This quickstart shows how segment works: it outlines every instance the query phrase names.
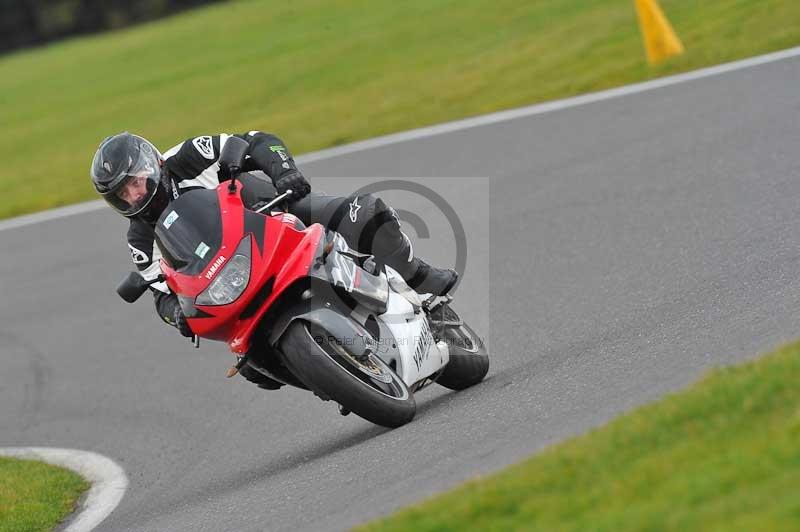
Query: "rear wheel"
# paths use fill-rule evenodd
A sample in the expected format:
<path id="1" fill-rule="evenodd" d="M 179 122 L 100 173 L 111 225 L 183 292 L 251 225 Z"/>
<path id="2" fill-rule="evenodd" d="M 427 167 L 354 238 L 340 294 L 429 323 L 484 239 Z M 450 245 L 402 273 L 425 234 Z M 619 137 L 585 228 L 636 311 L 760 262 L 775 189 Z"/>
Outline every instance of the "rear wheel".
<path id="1" fill-rule="evenodd" d="M 467 324 L 463 324 L 456 328 L 446 328 L 443 332 L 443 339 L 448 345 L 450 354 L 449 361 L 442 373 L 436 381 L 440 385 L 455 390 L 461 390 L 474 385 L 483 380 L 489 369 L 489 358 L 484 343 L 478 336 Z"/>
<path id="2" fill-rule="evenodd" d="M 329 398 L 337 402 L 344 408 L 375 424 L 395 428 L 410 422 L 415 415 L 416 407 L 414 398 L 401 378 L 376 355 L 369 353 L 359 355 L 354 347 L 336 341 L 322 328 L 298 319 L 290 325 L 280 342 L 286 365 L 310 388 L 325 399 Z"/>

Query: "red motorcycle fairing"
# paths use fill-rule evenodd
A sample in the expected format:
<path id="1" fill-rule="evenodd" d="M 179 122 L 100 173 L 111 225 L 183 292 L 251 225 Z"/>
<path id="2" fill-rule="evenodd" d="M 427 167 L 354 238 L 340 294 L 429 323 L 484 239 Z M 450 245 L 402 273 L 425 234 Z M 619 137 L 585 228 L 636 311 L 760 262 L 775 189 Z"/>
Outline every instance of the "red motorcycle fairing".
<path id="1" fill-rule="evenodd" d="M 249 349 L 253 334 L 265 313 L 290 285 L 308 273 L 324 235 L 324 228 L 318 223 L 304 229 L 297 229 L 302 226 L 292 214 L 263 215 L 245 208 L 241 199 L 242 183 L 236 182 L 236 193 L 229 193 L 227 183 L 221 185 L 214 191 L 209 190 L 189 192 L 176 199 L 165 212 L 157 224 L 156 233 L 159 246 L 165 248 L 161 267 L 169 287 L 178 297 L 191 329 L 199 336 L 226 342 L 234 353 L 244 354 Z M 234 255 L 237 249 L 249 237 L 250 272 L 246 287 L 238 297 L 228 304 L 214 305 L 197 303 L 197 296 L 206 291 Z M 171 231 L 181 233 L 181 223 L 185 223 L 184 233 L 203 234 L 202 227 L 190 227 L 186 219 L 192 218 L 195 225 L 206 225 L 212 234 L 221 220 L 221 235 L 219 246 L 214 246 L 198 238 L 188 240 L 191 246 L 196 246 L 193 252 L 173 252 L 179 247 L 171 236 Z M 216 221 L 213 212 L 205 212 L 206 221 L 198 220 L 196 213 L 192 214 L 202 202 L 207 206 L 217 204 Z M 205 238 L 213 243 L 215 239 L 213 234 Z M 207 194 L 216 194 L 216 198 L 209 198 Z"/>

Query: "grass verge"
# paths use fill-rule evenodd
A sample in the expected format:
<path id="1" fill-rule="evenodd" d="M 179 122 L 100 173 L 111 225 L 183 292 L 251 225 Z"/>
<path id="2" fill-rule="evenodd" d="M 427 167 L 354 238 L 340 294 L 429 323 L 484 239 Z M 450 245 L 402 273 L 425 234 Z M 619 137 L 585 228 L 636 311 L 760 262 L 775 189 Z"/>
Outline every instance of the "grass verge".
<path id="1" fill-rule="evenodd" d="M 80 476 L 68 470 L 33 460 L 22 460 L 0 456 L 0 532 L 34 532 L 51 530 L 75 509 L 76 502 L 83 492 L 89 488 L 89 484 Z"/>
<path id="2" fill-rule="evenodd" d="M 641 408 L 587 434 L 552 447 L 533 458 L 488 477 L 476 479 L 455 490 L 361 528 L 362 531 L 532 530 L 555 531 L 693 530 L 712 531 L 763 531 L 800 530 L 800 386 L 800 343 L 796 343 L 756 361 L 735 367 L 716 370 L 688 389 Z"/>
<path id="3" fill-rule="evenodd" d="M 647 66 L 632 0 L 550 0 L 537 2 L 464 0 L 296 0 L 290 3 L 253 0 L 221 3 L 134 28 L 69 41 L 0 58 L 0 122 L 4 126 L 0 148 L 0 218 L 94 198 L 87 174 L 93 151 L 104 136 L 126 129 L 145 135 L 164 149 L 188 137 L 222 131 L 235 132 L 263 129 L 279 133 L 297 154 L 377 135 L 611 87 L 789 47 L 800 44 L 800 1 L 780 0 L 659 0 L 687 49 L 686 54 L 656 68 Z"/>

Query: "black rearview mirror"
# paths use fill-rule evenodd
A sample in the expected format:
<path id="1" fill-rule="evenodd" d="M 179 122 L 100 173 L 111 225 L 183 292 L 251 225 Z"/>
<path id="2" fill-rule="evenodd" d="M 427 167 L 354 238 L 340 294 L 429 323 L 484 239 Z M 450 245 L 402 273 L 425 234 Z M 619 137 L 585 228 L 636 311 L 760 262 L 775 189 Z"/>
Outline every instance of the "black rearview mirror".
<path id="1" fill-rule="evenodd" d="M 238 137 L 230 137 L 227 140 L 220 154 L 219 165 L 227 171 L 234 170 L 240 170 L 243 165 L 245 156 L 249 149 L 249 143 Z"/>
<path id="2" fill-rule="evenodd" d="M 123 280 L 117 288 L 118 295 L 128 303 L 132 303 L 139 299 L 141 296 L 153 282 L 148 282 L 137 272 L 130 272 L 128 276 Z"/>

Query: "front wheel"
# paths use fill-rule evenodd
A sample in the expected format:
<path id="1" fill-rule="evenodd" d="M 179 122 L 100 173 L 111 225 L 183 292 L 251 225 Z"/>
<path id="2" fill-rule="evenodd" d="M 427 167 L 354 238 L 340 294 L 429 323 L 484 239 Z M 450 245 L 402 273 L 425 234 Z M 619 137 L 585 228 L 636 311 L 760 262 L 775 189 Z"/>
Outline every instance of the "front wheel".
<path id="1" fill-rule="evenodd" d="M 411 421 L 417 411 L 414 398 L 401 378 L 377 356 L 373 354 L 356 355 L 342 342 L 337 342 L 324 330 L 301 319 L 291 324 L 282 337 L 281 346 L 286 364 L 308 387 L 337 402 L 346 409 L 375 424 L 393 428 L 401 426 Z"/>
<path id="2" fill-rule="evenodd" d="M 445 387 L 454 390 L 462 390 L 474 385 L 483 380 L 489 369 L 489 357 L 484 343 L 478 336 L 467 324 L 463 324 L 456 328 L 448 328 L 444 330 L 443 339 L 448 345 L 450 353 L 449 361 L 444 370 L 435 382 Z"/>

